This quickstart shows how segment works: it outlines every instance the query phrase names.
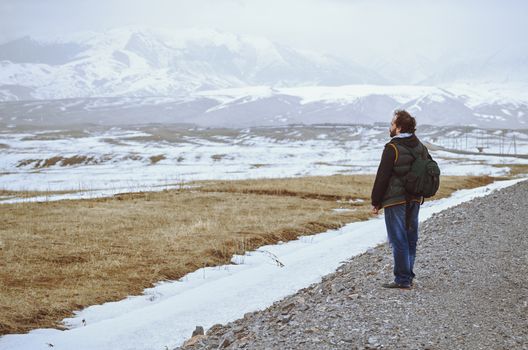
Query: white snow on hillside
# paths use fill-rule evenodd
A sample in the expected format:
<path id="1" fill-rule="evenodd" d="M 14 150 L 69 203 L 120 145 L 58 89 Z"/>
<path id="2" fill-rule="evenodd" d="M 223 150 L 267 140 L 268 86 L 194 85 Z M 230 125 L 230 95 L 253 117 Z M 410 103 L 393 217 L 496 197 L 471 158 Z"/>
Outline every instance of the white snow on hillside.
<path id="1" fill-rule="evenodd" d="M 187 129 L 156 129 L 132 130 L 113 128 L 102 131 L 84 131 L 76 137 L 60 136 L 61 130 L 19 133 L 3 131 L 0 135 L 0 189 L 20 191 L 49 191 L 70 190 L 78 193 L 23 199 L 28 201 L 107 196 L 122 192 L 175 188 L 191 180 L 265 178 L 341 174 L 372 174 L 376 171 L 384 144 L 388 142 L 387 127 L 347 126 L 327 126 L 321 125 L 227 130 Z M 495 167 L 502 164 L 528 164 L 528 158 L 520 158 L 513 155 L 528 155 L 528 134 L 524 132 L 512 132 L 457 129 L 430 128 L 418 133 L 421 139 L 443 147 L 448 150 L 431 151 L 445 175 L 501 175 L 507 173 L 509 167 Z M 505 155 L 497 156 L 459 154 L 448 149 L 477 152 L 477 147 L 483 147 L 486 152 Z M 15 198 L 0 198 L 0 203 L 19 201 Z"/>
<path id="2" fill-rule="evenodd" d="M 176 31 L 135 27 L 111 29 L 103 33 L 78 33 L 56 39 L 38 40 L 27 37 L 0 45 L 0 90 L 6 91 L 0 98 L 4 100 L 22 99 L 48 99 L 90 97 L 182 95 L 198 90 L 257 85 L 276 85 L 366 83 L 384 83 L 383 79 L 374 72 L 354 64 L 321 54 L 286 47 L 262 37 L 244 36 L 208 29 L 191 29 Z"/>

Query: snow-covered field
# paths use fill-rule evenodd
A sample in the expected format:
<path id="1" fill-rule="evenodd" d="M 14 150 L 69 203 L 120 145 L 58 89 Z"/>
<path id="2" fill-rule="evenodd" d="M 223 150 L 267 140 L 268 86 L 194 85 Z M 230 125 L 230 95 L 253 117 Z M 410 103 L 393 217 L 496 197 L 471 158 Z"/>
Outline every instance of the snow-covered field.
<path id="1" fill-rule="evenodd" d="M 71 329 L 64 331 L 53 329 L 39 329 L 24 335 L 8 335 L 0 338 L 0 350 L 35 350 L 52 348 L 57 350 L 86 349 L 110 350 L 125 349 L 171 349 L 189 338 L 195 326 L 200 325 L 206 329 L 217 323 L 225 323 L 241 317 L 246 313 L 265 308 L 274 302 L 312 283 L 320 281 L 321 277 L 334 271 L 347 259 L 385 241 L 384 218 L 380 217 L 371 220 L 349 224 L 338 230 L 333 230 L 281 244 L 261 247 L 242 256 L 234 256 L 232 261 L 236 264 L 198 270 L 185 276 L 179 281 L 165 282 L 144 291 L 143 295 L 87 308 L 65 322 Z M 424 221 L 432 215 L 453 206 L 476 197 L 486 195 L 497 189 L 509 186 L 524 179 L 497 182 L 480 188 L 455 192 L 451 197 L 425 203 L 420 212 L 420 221 Z M 279 266 L 277 260 L 284 265 Z"/>
<path id="2" fill-rule="evenodd" d="M 238 179 L 340 174 L 367 174 L 376 172 L 383 146 L 388 140 L 386 127 L 351 125 L 333 126 L 312 126 L 268 127 L 240 129 L 160 128 L 138 128 L 132 129 L 114 128 L 70 131 L 64 130 L 22 132 L 6 129 L 0 131 L 0 189 L 18 191 L 75 191 L 75 193 L 29 199 L 24 200 L 46 200 L 106 196 L 121 192 L 148 190 L 159 190 L 181 186 L 187 181 L 207 179 Z M 449 148 L 476 151 L 476 146 L 483 146 L 486 153 L 528 154 L 528 132 L 448 127 L 441 128 L 425 127 L 418 134 L 422 140 Z M 445 175 L 502 175 L 509 169 L 492 166 L 498 164 L 527 164 L 528 160 L 523 158 L 457 154 L 449 151 L 432 151 Z M 4 202 L 17 199 L 3 197 Z"/>

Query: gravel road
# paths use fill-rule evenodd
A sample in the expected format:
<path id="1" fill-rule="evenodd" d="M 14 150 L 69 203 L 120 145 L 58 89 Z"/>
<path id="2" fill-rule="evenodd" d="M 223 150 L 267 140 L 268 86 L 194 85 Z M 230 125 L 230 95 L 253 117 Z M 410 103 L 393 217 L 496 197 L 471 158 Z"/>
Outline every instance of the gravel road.
<path id="1" fill-rule="evenodd" d="M 435 215 L 421 225 L 415 269 L 415 286 L 412 290 L 384 289 L 381 284 L 392 280 L 392 256 L 386 243 L 350 260 L 321 281 L 275 303 L 266 310 L 246 314 L 243 318 L 226 325 L 214 325 L 203 335 L 193 336 L 182 349 L 416 349 L 528 349 L 528 180 L 462 204 Z"/>

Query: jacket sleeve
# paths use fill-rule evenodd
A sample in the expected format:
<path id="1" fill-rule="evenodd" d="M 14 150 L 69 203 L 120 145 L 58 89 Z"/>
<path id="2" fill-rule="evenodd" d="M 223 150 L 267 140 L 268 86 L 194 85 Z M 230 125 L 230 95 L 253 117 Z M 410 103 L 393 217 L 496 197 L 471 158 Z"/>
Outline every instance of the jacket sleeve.
<path id="1" fill-rule="evenodd" d="M 394 148 L 388 144 L 386 144 L 383 152 L 374 183 L 371 196 L 371 202 L 373 206 L 377 208 L 381 208 L 382 199 L 389 185 L 389 181 L 391 176 L 396 155 Z"/>

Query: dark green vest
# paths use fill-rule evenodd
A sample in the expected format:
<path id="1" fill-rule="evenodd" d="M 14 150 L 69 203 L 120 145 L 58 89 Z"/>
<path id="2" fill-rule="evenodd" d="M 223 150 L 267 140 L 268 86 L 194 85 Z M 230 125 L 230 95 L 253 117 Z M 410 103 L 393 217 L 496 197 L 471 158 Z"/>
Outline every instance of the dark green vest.
<path id="1" fill-rule="evenodd" d="M 396 147 L 396 158 L 391 176 L 389 181 L 389 185 L 382 200 L 382 207 L 405 203 L 406 199 L 403 181 L 403 177 L 410 171 L 414 158 L 410 151 L 407 148 L 407 146 L 398 145 L 397 142 L 389 142 L 386 147 Z M 423 154 L 423 152 L 427 152 L 426 148 L 420 143 L 413 150 L 418 154 Z M 411 196 L 411 200 L 417 201 L 421 202 L 422 197 Z"/>

